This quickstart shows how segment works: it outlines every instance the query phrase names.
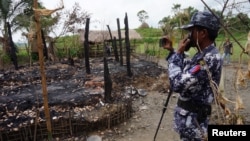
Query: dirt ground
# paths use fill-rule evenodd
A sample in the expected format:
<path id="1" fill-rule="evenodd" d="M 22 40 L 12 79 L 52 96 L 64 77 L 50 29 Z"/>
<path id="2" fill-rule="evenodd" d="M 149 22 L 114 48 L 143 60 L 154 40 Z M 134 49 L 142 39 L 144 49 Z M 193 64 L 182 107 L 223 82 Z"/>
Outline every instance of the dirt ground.
<path id="1" fill-rule="evenodd" d="M 134 101 L 134 106 L 136 111 L 133 117 L 127 121 L 110 129 L 103 131 L 99 131 L 92 134 L 98 135 L 102 137 L 103 141 L 153 141 L 154 137 L 157 141 L 180 141 L 179 137 L 173 129 L 173 122 L 172 124 L 173 116 L 173 109 L 176 103 L 178 94 L 173 94 L 170 100 L 167 108 L 165 114 L 164 112 L 163 118 L 158 131 L 156 138 L 155 138 L 156 130 L 163 112 L 162 110 L 168 95 L 167 93 L 160 93 L 157 91 L 149 91 L 147 96 L 138 100 Z M 224 77 L 225 93 L 225 97 L 232 101 L 236 101 L 236 91 L 234 85 L 236 75 L 236 71 L 239 66 L 236 62 L 233 64 L 227 65 L 223 67 Z M 250 102 L 249 104 L 250 96 L 249 97 L 250 92 L 249 81 L 246 81 L 246 87 L 240 89 L 238 92 L 243 101 L 244 109 L 239 110 L 239 115 L 244 117 L 244 124 L 250 124 Z M 226 105 L 230 109 L 232 113 L 235 113 L 234 108 L 235 110 L 235 103 L 228 102 Z M 214 112 L 211 120 L 211 124 L 218 124 L 218 118 L 217 120 L 216 115 Z M 247 71 L 247 65 L 244 65 L 241 67 L 243 71 Z M 161 60 L 159 64 L 161 65 L 165 65 L 165 61 Z M 219 121 L 220 122 L 224 121 Z"/>

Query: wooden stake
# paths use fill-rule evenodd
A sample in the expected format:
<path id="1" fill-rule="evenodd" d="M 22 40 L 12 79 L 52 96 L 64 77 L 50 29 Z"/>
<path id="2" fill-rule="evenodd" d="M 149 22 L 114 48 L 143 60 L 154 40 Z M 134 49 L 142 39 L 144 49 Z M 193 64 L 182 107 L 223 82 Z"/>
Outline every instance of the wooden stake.
<path id="1" fill-rule="evenodd" d="M 123 59 L 122 46 L 122 40 L 121 36 L 120 23 L 119 18 L 117 18 L 117 22 L 118 32 L 118 36 L 119 40 L 118 38 L 119 42 L 120 56 L 120 65 L 123 66 Z"/>
<path id="2" fill-rule="evenodd" d="M 49 109 L 48 102 L 48 96 L 47 89 L 46 78 L 44 66 L 43 50 L 41 36 L 41 29 L 40 18 L 40 14 L 36 12 L 34 13 L 35 15 L 36 29 L 37 45 L 39 57 L 40 68 L 40 72 L 42 81 L 43 98 L 44 110 L 45 114 L 45 118 L 47 127 L 48 135 L 48 139 L 49 141 L 52 140 L 52 134 L 51 121 Z M 38 5 L 37 0 L 34 0 L 34 8 L 37 9 L 38 7 Z"/>
<path id="3" fill-rule="evenodd" d="M 132 77 L 133 74 L 132 74 L 130 62 L 130 47 L 129 34 L 128 19 L 127 14 L 126 12 L 124 21 L 125 27 L 125 38 L 126 50 L 126 54 L 127 68 L 127 75 L 130 77 Z"/>
<path id="4" fill-rule="evenodd" d="M 84 42 L 84 49 L 85 57 L 84 55 L 85 59 L 85 63 L 86 71 L 87 74 L 91 74 L 90 68 L 89 57 L 89 30 L 90 18 L 87 18 L 85 29 Z"/>

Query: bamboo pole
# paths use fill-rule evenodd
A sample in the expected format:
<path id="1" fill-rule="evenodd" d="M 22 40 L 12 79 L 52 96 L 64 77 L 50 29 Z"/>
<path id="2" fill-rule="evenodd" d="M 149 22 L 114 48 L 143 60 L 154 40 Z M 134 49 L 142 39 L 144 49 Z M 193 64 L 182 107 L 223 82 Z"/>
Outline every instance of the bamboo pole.
<path id="1" fill-rule="evenodd" d="M 40 15 L 39 13 L 35 12 L 34 15 L 35 13 L 36 30 L 37 45 L 39 57 L 40 69 L 40 73 L 42 81 L 41 80 L 42 84 L 43 98 L 43 103 L 45 115 L 45 118 L 47 127 L 48 135 L 48 139 L 49 141 L 52 140 L 52 134 L 51 121 L 49 109 L 48 102 L 48 96 L 46 80 L 45 70 L 44 66 L 43 51 L 41 33 Z M 34 0 L 34 8 L 37 9 L 38 7 L 38 5 L 37 0 Z"/>

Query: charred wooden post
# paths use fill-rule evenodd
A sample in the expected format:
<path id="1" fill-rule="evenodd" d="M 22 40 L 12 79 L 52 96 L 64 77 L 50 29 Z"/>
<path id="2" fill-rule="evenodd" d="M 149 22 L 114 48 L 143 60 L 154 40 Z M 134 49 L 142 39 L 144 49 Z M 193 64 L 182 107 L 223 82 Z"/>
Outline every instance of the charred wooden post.
<path id="1" fill-rule="evenodd" d="M 9 52 L 11 59 L 12 63 L 13 62 L 15 69 L 16 70 L 18 70 L 18 65 L 16 51 L 17 53 L 17 49 L 14 44 L 12 39 L 12 35 L 10 26 L 9 22 L 7 22 L 7 26 L 8 30 L 9 38 L 10 52 Z"/>
<path id="2" fill-rule="evenodd" d="M 35 13 L 36 31 L 37 45 L 39 57 L 40 69 L 41 78 L 43 94 L 43 101 L 45 116 L 46 123 L 47 127 L 48 135 L 48 139 L 49 141 L 52 140 L 52 129 L 49 106 L 48 101 L 48 94 L 47 89 L 46 78 L 44 64 L 43 53 L 43 49 L 41 39 L 41 29 L 40 18 L 40 14 L 36 12 Z M 37 0 L 34 0 L 34 8 L 38 8 L 38 5 Z"/>
<path id="3" fill-rule="evenodd" d="M 104 58 L 104 84 L 105 92 L 104 96 L 105 94 L 104 99 L 106 103 L 109 103 L 111 100 L 112 84 L 112 81 L 110 76 L 107 60 L 105 56 Z"/>
<path id="4" fill-rule="evenodd" d="M 115 61 L 119 62 L 119 59 L 117 51 L 116 41 L 114 40 L 115 38 L 115 36 L 113 40 L 112 35 L 112 34 L 109 26 L 107 25 L 108 30 L 109 30 L 110 37 L 112 44 L 113 49 L 114 47 L 114 51 Z"/>
<path id="5" fill-rule="evenodd" d="M 119 62 L 119 57 L 117 47 L 116 41 L 117 43 L 116 37 L 114 37 L 113 41 L 112 45 L 113 44 L 114 49 L 114 53 L 116 62 Z"/>
<path id="6" fill-rule="evenodd" d="M 68 61 L 69 65 L 74 66 L 74 59 L 72 57 L 68 57 Z"/>
<path id="7" fill-rule="evenodd" d="M 111 31 L 109 25 L 107 25 L 108 30 L 109 32 L 110 38 L 111 44 L 112 42 L 112 47 L 114 47 L 113 44 L 113 40 Z M 107 52 L 105 51 L 105 56 L 107 56 Z M 106 46 L 104 46 L 105 48 L 104 49 L 106 50 L 107 49 Z"/>
<path id="8" fill-rule="evenodd" d="M 85 60 L 86 73 L 88 74 L 92 73 L 90 71 L 89 56 L 89 43 L 87 42 L 89 42 L 88 38 L 89 32 L 89 26 L 90 18 L 87 18 L 86 22 L 85 31 L 84 39 L 85 37 L 84 42 L 84 46 Z"/>
<path id="9" fill-rule="evenodd" d="M 117 18 L 118 34 L 119 45 L 120 53 L 120 64 L 122 67 L 123 63 L 123 59 L 122 46 L 122 41 L 121 36 L 120 23 L 119 18 Z"/>
<path id="10" fill-rule="evenodd" d="M 45 57 L 45 59 L 48 59 L 48 51 L 45 39 L 44 31 L 41 29 L 42 40 L 43 44 L 43 53 Z"/>
<path id="11" fill-rule="evenodd" d="M 124 21 L 125 25 L 125 37 L 126 51 L 126 58 L 127 62 L 126 60 L 127 64 L 127 74 L 130 78 L 132 75 L 130 61 L 130 48 L 129 33 L 128 20 L 127 13 L 126 13 Z"/>
<path id="12" fill-rule="evenodd" d="M 57 59 L 58 61 L 58 58 L 56 56 L 55 49 L 54 45 L 55 43 L 54 39 L 50 39 L 49 44 L 48 52 L 50 53 L 50 58 L 53 62 L 54 64 Z"/>

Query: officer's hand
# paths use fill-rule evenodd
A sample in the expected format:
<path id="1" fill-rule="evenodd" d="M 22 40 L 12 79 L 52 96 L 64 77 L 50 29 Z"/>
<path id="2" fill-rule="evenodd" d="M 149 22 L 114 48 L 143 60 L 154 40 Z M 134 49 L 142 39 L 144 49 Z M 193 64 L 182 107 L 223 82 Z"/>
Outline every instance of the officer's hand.
<path id="1" fill-rule="evenodd" d="M 179 42 L 179 47 L 177 51 L 177 53 L 184 53 L 184 51 L 185 51 L 188 44 L 189 44 L 190 40 L 191 39 L 187 38 L 182 40 Z"/>
<path id="2" fill-rule="evenodd" d="M 171 52 L 175 51 L 174 50 L 174 48 L 172 46 L 172 42 L 168 36 L 166 36 L 162 37 L 166 39 L 166 42 L 164 43 L 163 48 L 169 50 Z"/>

